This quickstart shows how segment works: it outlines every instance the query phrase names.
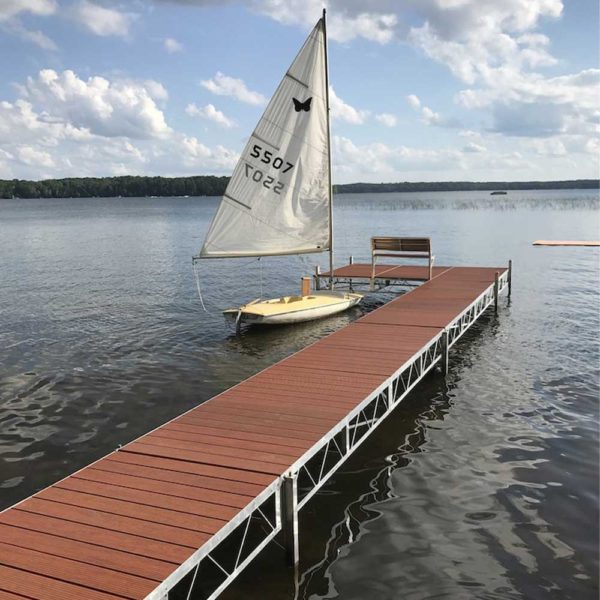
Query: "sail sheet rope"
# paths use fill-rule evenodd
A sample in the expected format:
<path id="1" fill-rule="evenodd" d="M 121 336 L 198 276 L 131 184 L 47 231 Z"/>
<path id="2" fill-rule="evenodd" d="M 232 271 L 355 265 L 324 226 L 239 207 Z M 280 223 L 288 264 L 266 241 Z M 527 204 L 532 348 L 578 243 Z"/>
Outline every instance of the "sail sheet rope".
<path id="1" fill-rule="evenodd" d="M 196 260 L 192 259 L 192 267 L 195 279 L 198 294 L 203 310 L 207 313 L 209 312 L 206 308 L 203 298 L 201 289 L 199 276 L 197 267 Z"/>
<path id="2" fill-rule="evenodd" d="M 199 261 L 198 257 L 192 257 L 192 267 L 198 295 L 202 308 L 206 314 L 213 314 L 206 307 L 203 297 L 199 274 L 197 265 Z M 248 265 L 258 261 L 259 267 L 260 301 L 264 295 L 263 272 L 261 257 L 259 257 L 247 262 L 244 265 Z M 216 314 L 222 312 L 219 308 Z"/>

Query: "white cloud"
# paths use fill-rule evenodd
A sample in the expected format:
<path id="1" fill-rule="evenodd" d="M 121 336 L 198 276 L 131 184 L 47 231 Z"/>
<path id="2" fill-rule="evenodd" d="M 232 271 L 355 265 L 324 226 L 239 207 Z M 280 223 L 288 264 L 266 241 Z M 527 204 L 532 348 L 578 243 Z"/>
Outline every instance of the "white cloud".
<path id="1" fill-rule="evenodd" d="M 382 113 L 375 116 L 376 120 L 388 127 L 396 127 L 398 120 L 396 116 L 392 114 L 388 113 Z"/>
<path id="2" fill-rule="evenodd" d="M 474 143 L 476 142 L 470 141 L 463 149 L 464 152 L 477 153 L 484 152 L 486 151 L 486 147 L 480 144 Z"/>
<path id="3" fill-rule="evenodd" d="M 0 3 L 0 22 L 8 20 L 16 16 L 22 12 L 27 12 L 39 16 L 48 16 L 54 14 L 57 8 L 57 4 L 55 0 L 3 0 Z"/>
<path id="4" fill-rule="evenodd" d="M 443 4 L 433 0 L 422 0 L 417 11 L 425 18 L 424 24 L 411 29 L 409 39 L 433 59 L 446 65 L 455 76 L 470 86 L 457 94 L 457 100 L 463 108 L 484 110 L 488 117 L 490 130 L 506 136 L 540 138 L 558 136 L 581 136 L 580 148 L 597 133 L 594 125 L 600 116 L 597 99 L 600 95 L 600 70 L 592 69 L 557 77 L 546 77 L 539 70 L 558 62 L 549 52 L 549 38 L 534 30 L 542 18 L 560 18 L 563 7 L 562 0 L 496 0 L 490 3 L 471 0 Z M 422 115 L 426 121 L 437 125 L 436 114 Z"/>
<path id="5" fill-rule="evenodd" d="M 550 40 L 536 29 L 542 20 L 561 17 L 562 0 L 411 0 L 402 4 L 387 0 L 327 0 L 329 39 L 344 43 L 361 38 L 381 45 L 402 38 L 433 60 L 445 65 L 464 85 L 456 100 L 462 112 L 476 112 L 469 125 L 481 124 L 481 132 L 462 132 L 461 149 L 394 147 L 377 143 L 358 145 L 346 138 L 336 138 L 336 171 L 349 180 L 378 180 L 458 178 L 462 173 L 485 172 L 487 177 L 531 179 L 537 171 L 542 176 L 570 177 L 564 169 L 565 157 L 577 152 L 578 172 L 597 172 L 600 70 L 593 69 L 555 77 L 544 76 L 544 69 L 558 61 L 551 53 Z M 70 176 L 75 168 L 83 173 L 102 174 L 102 170 L 158 173 L 229 172 L 237 154 L 222 147 L 211 148 L 204 140 L 174 132 L 167 124 L 161 103 L 166 103 L 168 95 L 162 84 L 101 77 L 82 78 L 71 72 L 57 73 L 47 69 L 20 87 L 23 94 L 17 102 L 0 102 L 0 170 L 19 176 L 42 168 Z M 135 15 L 125 12 L 126 4 L 74 0 L 72 11 L 97 35 L 128 36 Z M 282 23 L 312 28 L 321 9 L 322 0 L 238 0 L 256 11 Z M 6 0 L 0 3 L 0 19 L 6 32 L 21 15 L 36 16 L 52 15 L 58 8 L 54 0 Z M 219 73 L 201 84 L 213 93 L 232 97 L 256 106 L 267 102 L 262 94 L 248 89 L 244 81 Z M 413 94 L 406 100 L 427 125 L 450 127 L 459 124 L 429 106 Z M 371 115 L 342 101 L 332 92 L 332 111 L 337 119 L 363 124 Z M 229 119 L 212 105 L 190 108 L 197 116 L 225 124 Z M 49 50 L 53 43 L 42 31 L 12 32 Z M 371 116 L 389 127 L 396 116 L 383 113 Z M 196 5 L 214 4 L 214 0 L 185 0 Z M 100 14 L 100 19 L 84 18 Z"/>
<path id="6" fill-rule="evenodd" d="M 168 98 L 168 93 L 165 87 L 161 83 L 154 80 L 144 80 L 143 84 L 149 94 L 154 100 L 161 101 L 166 101 Z M 136 85 L 134 81 L 132 85 Z"/>
<path id="7" fill-rule="evenodd" d="M 362 38 L 382 44 L 387 44 L 393 40 L 398 19 L 396 15 L 392 13 L 381 14 L 362 12 L 354 16 L 346 15 L 342 13 L 334 15 L 328 22 L 328 36 L 332 39 L 339 42 L 347 42 L 357 38 Z"/>
<path id="8" fill-rule="evenodd" d="M 0 30 L 17 36 L 23 40 L 32 43 L 45 50 L 56 51 L 58 48 L 54 41 L 42 32 L 38 30 L 30 30 L 24 27 L 20 21 L 15 17 L 4 22 L 0 21 Z"/>
<path id="9" fill-rule="evenodd" d="M 17 149 L 17 155 L 20 161 L 28 165 L 36 167 L 44 167 L 49 168 L 54 166 L 54 162 L 50 154 L 45 151 L 37 149 L 31 146 L 22 146 Z"/>
<path id="10" fill-rule="evenodd" d="M 163 41 L 164 49 L 169 53 L 174 53 L 179 52 L 183 50 L 183 45 L 179 42 L 173 38 L 165 38 Z"/>
<path id="11" fill-rule="evenodd" d="M 403 38 L 433 60 L 445 65 L 456 78 L 470 86 L 457 96 L 461 107 L 470 111 L 476 108 L 482 111 L 489 129 L 508 136 L 533 136 L 582 135 L 581 149 L 591 139 L 593 124 L 599 120 L 588 100 L 591 93 L 595 95 L 595 105 L 599 94 L 597 73 L 592 84 L 589 80 L 592 69 L 559 77 L 546 77 L 540 71 L 557 63 L 557 59 L 550 53 L 550 38 L 536 30 L 542 21 L 562 17 L 563 0 L 410 0 L 404 3 L 393 3 L 388 0 L 330 0 L 326 3 L 329 10 L 328 29 L 331 39 L 345 43 L 359 37 L 380 43 Z M 282 23 L 299 25 L 306 29 L 313 26 L 322 4 L 321 0 L 244 0 L 256 11 Z M 457 119 L 445 117 L 427 106 L 421 106 L 418 97 L 412 96 L 408 101 L 426 124 L 447 127 L 461 126 Z M 588 82 L 584 85 L 573 81 L 587 76 Z M 199 5 L 206 4 L 206 0 L 196 0 Z M 572 93 L 576 87 L 582 95 Z M 354 116 L 352 122 L 360 121 Z"/>
<path id="12" fill-rule="evenodd" d="M 217 146 L 213 151 L 202 143 L 195 137 L 182 136 L 179 141 L 180 147 L 179 155 L 182 156 L 184 164 L 188 167 L 195 168 L 193 167 L 205 168 L 208 164 L 217 171 L 230 173 L 239 159 L 239 154 L 231 151 L 221 146 Z"/>
<path id="13" fill-rule="evenodd" d="M 420 99 L 415 95 L 411 95 L 406 96 L 407 101 L 412 108 L 416 110 L 416 109 L 420 109 L 421 105 Z"/>
<path id="14" fill-rule="evenodd" d="M 28 30 L 24 28 L 19 31 L 20 36 L 24 39 L 33 43 L 43 49 L 48 50 L 54 51 L 58 50 L 58 48 L 54 41 L 39 30 Z"/>
<path id="15" fill-rule="evenodd" d="M 440 114 L 434 111 L 428 107 L 424 106 L 421 111 L 422 121 L 429 125 L 438 125 L 442 122 L 442 118 Z"/>
<path id="16" fill-rule="evenodd" d="M 389 145 L 380 143 L 358 144 L 345 137 L 334 136 L 332 142 L 334 181 L 341 183 L 363 181 L 371 182 L 390 181 L 443 181 L 477 179 L 474 174 L 485 173 L 486 179 L 512 181 L 516 180 L 549 179 L 548 172 L 552 173 L 552 178 L 563 179 L 582 177 L 579 173 L 592 169 L 597 162 L 597 154 L 580 155 L 577 166 L 580 170 L 576 175 L 573 170 L 575 165 L 566 161 L 561 148 L 548 146 L 544 139 L 545 147 L 533 147 L 531 140 L 519 140 L 515 143 L 494 134 L 487 140 L 493 147 L 470 141 L 462 150 L 451 147 L 437 147 L 433 149 Z M 566 151 L 570 152 L 571 148 L 567 146 Z"/>
<path id="17" fill-rule="evenodd" d="M 46 113 L 42 114 L 35 111 L 31 103 L 20 99 L 13 103 L 5 101 L 0 102 L 0 140 L 4 141 L 5 148 L 12 144 L 30 144 L 37 143 L 43 146 L 51 146 L 56 145 L 63 140 L 85 140 L 91 137 L 89 130 L 84 128 L 78 128 L 61 120 L 54 119 Z"/>
<path id="18" fill-rule="evenodd" d="M 85 128 L 95 134 L 109 137 L 120 136 L 143 139 L 148 138 L 164 137 L 170 133 L 163 114 L 151 96 L 163 88 L 154 82 L 148 87 L 142 83 L 127 81 L 113 81 L 97 76 L 82 80 L 71 69 L 59 73 L 50 69 L 43 69 L 36 78 L 29 77 L 22 91 L 27 100 L 39 103 L 51 118 L 69 123 L 78 128 Z"/>
<path id="19" fill-rule="evenodd" d="M 202 86 L 211 92 L 217 95 L 231 96 L 242 102 L 254 105 L 261 105 L 265 104 L 267 99 L 261 94 L 257 92 L 249 90 L 243 80 L 230 77 L 218 71 L 213 78 L 201 81 Z"/>
<path id="20" fill-rule="evenodd" d="M 458 120 L 444 117 L 427 106 L 424 106 L 418 96 L 414 95 L 408 95 L 406 99 L 408 103 L 414 110 L 420 114 L 421 121 L 427 125 L 433 125 L 443 127 L 460 127 Z"/>
<path id="21" fill-rule="evenodd" d="M 2 0 L 0 3 L 0 30 L 17 36 L 23 40 L 34 44 L 45 50 L 57 50 L 56 44 L 49 37 L 39 30 L 31 30 L 25 27 L 18 18 L 19 13 L 25 12 L 38 16 L 48 16 L 54 14 L 57 8 L 57 3 L 53 0 Z"/>
<path id="22" fill-rule="evenodd" d="M 478 78 L 488 76 L 492 69 L 505 65 L 516 67 L 552 64 L 555 60 L 546 52 L 548 41 L 545 36 L 530 33 L 542 18 L 557 18 L 562 14 L 562 0 L 495 0 L 491 3 L 478 0 L 462 0 L 458 2 L 439 2 L 435 0 L 423 0 L 414 8 L 425 21 L 422 25 L 410 29 L 409 39 L 432 58 L 447 65 L 457 77 L 468 83 L 472 83 Z"/>
<path id="23" fill-rule="evenodd" d="M 328 7 L 328 35 L 330 39 L 345 43 L 357 38 L 361 38 L 381 44 L 387 44 L 395 38 L 399 20 L 395 5 L 389 0 L 238 0 L 238 3 L 244 4 L 255 12 L 287 25 L 299 25 L 306 29 L 314 26 L 324 7 Z M 215 0 L 169 0 L 172 2 L 189 4 L 199 6 L 215 5 Z"/>
<path id="24" fill-rule="evenodd" d="M 324 2 L 320 0 L 246 0 L 252 9 L 277 21 L 284 24 L 298 24 L 306 28 L 313 27 L 324 6 L 327 5 L 329 9 L 327 26 L 329 38 L 343 43 L 358 38 L 362 38 L 382 44 L 390 42 L 394 37 L 398 19 L 397 15 L 390 9 L 389 2 L 378 0 L 366 2 L 360 2 L 344 0 L 331 0 Z M 205 3 L 201 0 L 200 5 Z"/>
<path id="25" fill-rule="evenodd" d="M 410 179 L 439 179 L 439 172 L 447 169 L 460 167 L 460 153 L 454 149 L 431 150 L 407 147 L 403 146 L 395 147 L 380 143 L 357 145 L 347 138 L 334 135 L 332 149 L 335 176 L 345 181 L 396 181 L 402 178 L 406 180 L 410 172 Z"/>
<path id="26" fill-rule="evenodd" d="M 181 175 L 204 173 L 230 174 L 239 154 L 222 146 L 209 147 L 197 138 L 173 131 L 167 124 L 151 96 L 166 98 L 166 89 L 158 82 L 110 81 L 99 76 L 84 80 L 68 70 L 60 74 L 50 70 L 45 70 L 16 89 L 22 97 L 14 102 L 0 101 L 0 178 L 12 177 L 34 179 L 46 177 L 99 176 L 124 174 Z"/>
<path id="27" fill-rule="evenodd" d="M 93 3 L 88 0 L 83 0 L 73 7 L 73 14 L 78 21 L 90 31 L 95 34 L 101 36 L 110 36 L 127 37 L 129 34 L 129 29 L 134 17 L 132 14 L 120 12 L 120 11 L 103 7 Z"/>
<path id="28" fill-rule="evenodd" d="M 182 140 L 182 144 L 185 151 L 192 159 L 201 158 L 206 158 L 210 156 L 211 152 L 209 148 L 202 144 L 194 137 L 184 137 Z"/>
<path id="29" fill-rule="evenodd" d="M 474 89 L 463 90 L 458 96 L 458 102 L 467 108 L 488 109 L 492 119 L 491 130 L 510 136 L 545 137 L 559 135 L 575 135 L 584 136 L 589 139 L 597 135 L 597 125 L 600 115 L 597 100 L 600 95 L 600 69 L 589 69 L 573 74 L 550 78 L 535 74 L 520 73 L 511 75 L 509 85 L 503 87 L 501 78 L 498 84 Z"/>
<path id="30" fill-rule="evenodd" d="M 198 107 L 194 102 L 186 106 L 185 112 L 191 116 L 197 116 L 214 122 L 226 128 L 231 128 L 236 125 L 234 121 L 226 116 L 213 105 L 209 104 L 203 107 Z"/>
<path id="31" fill-rule="evenodd" d="M 569 153 L 563 142 L 557 139 L 534 139 L 529 142 L 532 149 L 540 155 L 545 156 L 553 156 L 560 157 L 565 156 Z"/>
<path id="32" fill-rule="evenodd" d="M 329 92 L 331 113 L 333 118 L 353 124 L 363 124 L 369 115 L 369 111 L 356 109 L 339 98 L 335 92 L 333 87 L 331 85 Z"/>

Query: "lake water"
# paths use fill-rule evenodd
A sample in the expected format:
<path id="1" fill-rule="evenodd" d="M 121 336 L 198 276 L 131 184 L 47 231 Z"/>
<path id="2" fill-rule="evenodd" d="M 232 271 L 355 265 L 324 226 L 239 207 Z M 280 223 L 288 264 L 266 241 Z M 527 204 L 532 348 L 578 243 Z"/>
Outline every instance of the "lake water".
<path id="1" fill-rule="evenodd" d="M 281 549 L 273 543 L 222 597 L 227 598 L 292 598 L 311 599 L 397 599 L 454 598 L 595 599 L 598 592 L 599 248 L 543 248 L 530 245 L 535 239 L 599 239 L 600 231 L 598 191 L 521 191 L 491 198 L 488 192 L 427 193 L 336 196 L 335 218 L 337 265 L 351 255 L 367 262 L 371 234 L 431 236 L 438 264 L 499 266 L 514 259 L 513 294 L 509 305 L 503 297 L 497 318 L 489 313 L 451 351 L 449 377 L 429 376 L 300 513 L 301 565 L 298 583 L 284 567 Z M 369 298 L 362 309 L 323 321 L 269 331 L 249 330 L 237 339 L 219 314 L 220 309 L 261 295 L 276 295 L 298 289 L 300 276 L 311 274 L 318 259 L 326 267 L 327 256 L 203 262 L 199 277 L 207 312 L 200 305 L 191 265 L 216 206 L 216 198 L 110 199 L 0 200 L 0 508 L 11 505 L 348 322 L 381 303 L 382 298 Z"/>

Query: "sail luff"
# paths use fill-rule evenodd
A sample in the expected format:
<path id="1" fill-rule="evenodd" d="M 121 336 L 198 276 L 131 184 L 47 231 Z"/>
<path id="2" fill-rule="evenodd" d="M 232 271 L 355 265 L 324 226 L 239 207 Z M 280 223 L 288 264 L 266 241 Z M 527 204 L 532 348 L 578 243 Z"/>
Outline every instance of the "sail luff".
<path id="1" fill-rule="evenodd" d="M 323 28 L 325 75 L 326 101 L 327 121 L 327 135 L 328 167 L 329 221 L 329 257 L 330 289 L 334 289 L 334 281 L 333 277 L 334 267 L 333 223 L 333 202 L 332 179 L 331 139 L 330 99 L 329 88 L 329 75 L 328 52 L 327 32 L 326 23 L 326 9 L 323 8 L 322 22 Z"/>
<path id="2" fill-rule="evenodd" d="M 327 115 L 327 92 L 324 53 L 324 24 L 321 19 L 307 39 L 281 81 L 242 152 L 206 237 L 200 257 L 252 256 L 321 252 L 330 248 L 330 148 Z"/>

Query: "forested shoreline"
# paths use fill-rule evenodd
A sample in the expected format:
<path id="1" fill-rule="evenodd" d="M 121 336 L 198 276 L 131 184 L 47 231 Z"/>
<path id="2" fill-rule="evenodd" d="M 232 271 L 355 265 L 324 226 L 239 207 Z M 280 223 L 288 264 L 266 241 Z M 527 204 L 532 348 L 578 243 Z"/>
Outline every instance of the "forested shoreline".
<path id="1" fill-rule="evenodd" d="M 76 198 L 89 197 L 218 196 L 224 193 L 229 177 L 219 176 L 163 177 L 127 176 L 117 177 L 48 179 L 40 181 L 18 180 L 0 180 L 0 198 Z M 584 180 L 508 182 L 409 182 L 387 183 L 358 183 L 334 185 L 334 193 L 378 193 L 401 192 L 446 191 L 480 191 L 546 189 L 596 189 L 600 187 L 600 179 L 586 179 Z"/>

